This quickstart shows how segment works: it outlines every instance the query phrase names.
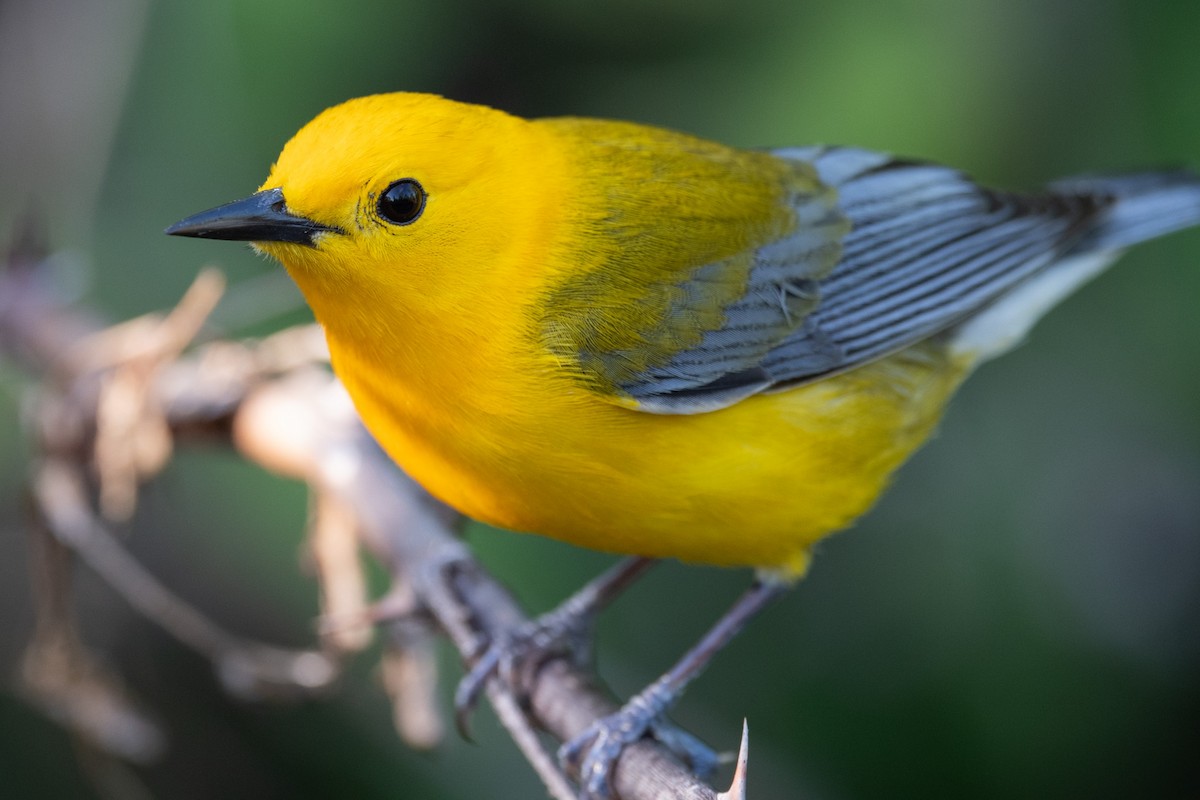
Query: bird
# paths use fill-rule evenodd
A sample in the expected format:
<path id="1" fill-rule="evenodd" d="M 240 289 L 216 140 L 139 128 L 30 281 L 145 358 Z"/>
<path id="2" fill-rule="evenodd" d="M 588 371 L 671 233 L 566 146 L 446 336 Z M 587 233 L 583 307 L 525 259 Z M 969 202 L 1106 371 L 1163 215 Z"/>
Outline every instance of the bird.
<path id="1" fill-rule="evenodd" d="M 321 112 L 285 145 L 264 182 L 251 196 L 188 217 L 165 230 L 172 235 L 243 241 L 283 264 L 326 332 L 332 364 L 368 429 L 396 463 L 434 495 L 474 520 L 631 557 L 542 623 L 563 636 L 657 558 L 752 569 L 756 580 L 731 610 L 662 678 L 563 749 L 579 769 L 582 798 L 607 798 L 620 749 L 650 731 L 667 737 L 664 713 L 682 690 L 751 617 L 806 574 L 816 542 L 847 527 L 872 507 L 899 466 L 931 435 L 953 394 L 977 366 L 1014 348 L 1044 314 L 1137 243 L 1200 224 L 1200 176 L 1183 169 L 1072 177 L 1023 193 L 986 188 L 947 166 L 842 145 L 746 150 L 646 124 L 576 117 L 526 118 L 429 94 L 401 92 L 356 98 Z M 468 699 L 504 655 L 500 642 L 466 680 Z M 670 737 L 699 766 L 700 748 Z"/>

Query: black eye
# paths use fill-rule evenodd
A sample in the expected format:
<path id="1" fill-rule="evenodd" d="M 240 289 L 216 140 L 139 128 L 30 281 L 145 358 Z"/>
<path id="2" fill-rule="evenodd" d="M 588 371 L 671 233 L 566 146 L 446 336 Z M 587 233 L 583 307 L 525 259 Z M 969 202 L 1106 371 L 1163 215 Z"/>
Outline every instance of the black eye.
<path id="1" fill-rule="evenodd" d="M 406 178 L 394 182 L 380 195 L 377 206 L 380 215 L 386 220 L 398 225 L 406 225 L 416 220 L 422 213 L 427 196 L 420 184 L 414 179 Z"/>

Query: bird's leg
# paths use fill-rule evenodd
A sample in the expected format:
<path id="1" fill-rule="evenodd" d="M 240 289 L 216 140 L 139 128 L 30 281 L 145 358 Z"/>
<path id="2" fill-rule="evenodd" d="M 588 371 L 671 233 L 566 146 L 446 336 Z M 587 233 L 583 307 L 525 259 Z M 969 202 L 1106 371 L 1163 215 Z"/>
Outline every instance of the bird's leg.
<path id="1" fill-rule="evenodd" d="M 550 657 L 565 655 L 581 666 L 589 660 L 591 648 L 591 626 L 595 616 L 656 562 L 651 558 L 630 557 L 622 560 L 588 583 L 556 608 L 492 642 L 458 685 L 455 696 L 456 721 L 461 734 L 469 739 L 469 717 L 487 680 L 497 673 L 511 688 L 526 685 L 517 673 L 527 670 L 534 671 Z"/>
<path id="2" fill-rule="evenodd" d="M 607 800 L 611 795 L 612 770 L 623 749 L 649 733 L 674 752 L 690 762 L 693 769 L 699 773 L 715 768 L 715 759 L 709 749 L 693 737 L 665 722 L 665 713 L 690 682 L 697 677 L 714 655 L 722 649 L 740 632 L 747 622 L 787 589 L 786 582 L 759 579 L 675 665 L 647 688 L 635 696 L 616 714 L 596 721 L 580 735 L 560 748 L 559 757 L 566 765 L 577 765 L 582 800 Z"/>

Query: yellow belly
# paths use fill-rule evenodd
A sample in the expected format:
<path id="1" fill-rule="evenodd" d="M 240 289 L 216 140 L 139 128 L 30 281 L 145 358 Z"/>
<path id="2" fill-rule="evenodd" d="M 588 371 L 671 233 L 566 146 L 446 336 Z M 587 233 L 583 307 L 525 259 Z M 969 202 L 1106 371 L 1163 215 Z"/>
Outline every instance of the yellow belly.
<path id="1" fill-rule="evenodd" d="M 941 345 L 932 341 L 845 374 L 782 392 L 753 397 L 721 411 L 689 416 L 653 415 L 618 407 L 566 385 L 538 385 L 538 403 L 521 404 L 517 396 L 493 403 L 432 392 L 399 395 L 395 381 L 331 342 L 337 368 L 369 429 L 389 454 L 430 492 L 474 519 L 509 529 L 542 534 L 592 549 L 728 566 L 754 566 L 797 576 L 806 568 L 812 543 L 848 525 L 875 502 L 893 471 L 927 438 L 966 370 L 950 363 Z"/>

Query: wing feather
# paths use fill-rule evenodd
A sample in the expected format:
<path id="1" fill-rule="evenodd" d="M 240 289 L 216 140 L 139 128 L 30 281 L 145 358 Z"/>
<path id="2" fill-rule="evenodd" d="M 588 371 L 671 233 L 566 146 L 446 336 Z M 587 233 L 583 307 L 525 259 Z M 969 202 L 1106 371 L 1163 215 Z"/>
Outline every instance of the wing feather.
<path id="1" fill-rule="evenodd" d="M 823 180 L 839 180 L 839 206 L 854 226 L 843 244 L 843 258 L 818 288 L 822 298 L 805 328 L 783 341 L 762 361 L 776 389 L 849 369 L 908 346 L 960 322 L 1059 258 L 1085 231 L 1108 201 L 1083 195 L 1034 197 L 995 192 L 977 186 L 957 171 L 938 166 L 848 157 L 842 148 L 808 153 Z M 853 161 L 868 166 L 857 174 L 846 167 Z"/>
<path id="2" fill-rule="evenodd" d="M 796 224 L 783 236 L 739 257 L 751 259 L 744 289 L 722 307 L 718 327 L 705 330 L 700 340 L 632 373 L 625 369 L 614 385 L 625 404 L 653 413 L 697 413 L 727 406 L 755 393 L 778 390 L 864 364 L 955 326 L 1069 253 L 1095 226 L 1114 199 L 1096 192 L 1026 195 L 995 192 L 976 185 L 956 170 L 851 148 L 790 148 L 772 154 L 795 165 L 801 174 L 814 174 L 830 192 L 799 191 L 789 201 Z M 707 281 L 728 282 L 730 266 L 714 261 L 680 277 L 678 298 L 668 313 L 684 315 L 704 296 Z M 600 357 L 625 359 L 620 351 Z"/>

